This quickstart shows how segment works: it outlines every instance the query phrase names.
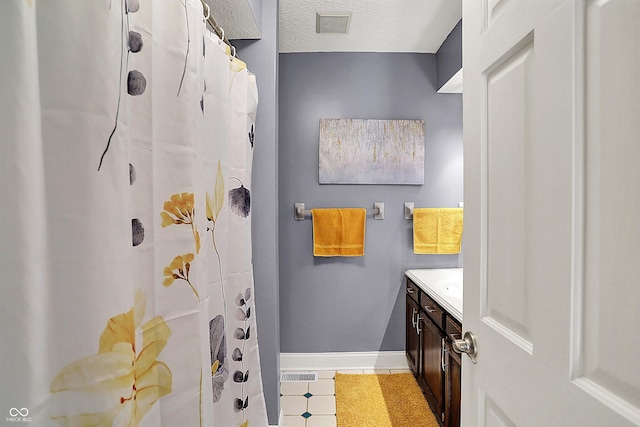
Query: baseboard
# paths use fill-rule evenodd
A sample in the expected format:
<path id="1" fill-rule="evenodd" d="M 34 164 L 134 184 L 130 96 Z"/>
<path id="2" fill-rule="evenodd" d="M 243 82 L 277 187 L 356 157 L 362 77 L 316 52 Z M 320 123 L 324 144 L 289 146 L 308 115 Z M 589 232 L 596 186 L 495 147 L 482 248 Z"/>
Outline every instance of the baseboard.
<path id="1" fill-rule="evenodd" d="M 312 370 L 316 369 L 325 370 L 356 369 L 408 369 L 406 355 L 404 351 L 382 351 L 378 352 L 342 352 L 320 353 L 280 353 L 280 370 Z"/>

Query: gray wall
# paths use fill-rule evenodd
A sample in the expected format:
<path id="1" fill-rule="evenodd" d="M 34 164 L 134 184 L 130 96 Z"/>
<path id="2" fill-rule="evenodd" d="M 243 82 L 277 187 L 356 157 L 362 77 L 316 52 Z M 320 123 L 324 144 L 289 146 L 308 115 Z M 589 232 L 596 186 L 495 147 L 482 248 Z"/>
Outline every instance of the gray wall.
<path id="1" fill-rule="evenodd" d="M 461 94 L 436 94 L 436 56 L 431 54 L 377 53 L 295 53 L 280 55 L 278 173 L 279 190 L 280 328 L 281 352 L 388 351 L 404 349 L 404 289 L 403 272 L 408 268 L 457 267 L 462 265 L 461 255 L 414 255 L 412 247 L 412 224 L 403 217 L 403 202 L 414 201 L 417 207 L 456 207 L 463 196 L 462 100 Z M 377 185 L 318 185 L 318 143 L 320 118 L 425 119 L 426 131 L 425 183 L 421 186 Z M 365 256 L 354 258 L 314 258 L 312 254 L 312 221 L 294 221 L 294 202 L 305 202 L 307 207 L 371 207 L 374 201 L 385 201 L 386 219 L 382 221 L 367 219 Z"/>
<path id="2" fill-rule="evenodd" d="M 455 74 L 462 68 L 462 21 L 461 19 L 448 36 L 439 49 L 436 55 L 437 59 L 437 84 L 436 88 L 439 89 Z"/>
<path id="3" fill-rule="evenodd" d="M 279 327 L 278 252 L 278 194 L 277 179 L 278 161 L 277 157 L 278 145 L 278 55 L 277 51 L 278 1 L 265 1 L 261 9 L 262 39 L 255 41 L 234 41 L 240 59 L 246 62 L 250 71 L 256 75 L 259 95 L 259 101 L 256 121 L 252 185 L 252 223 L 253 257 L 256 300 L 256 315 L 264 391 L 270 424 L 277 425 L 279 412 L 279 360 L 280 350 Z"/>

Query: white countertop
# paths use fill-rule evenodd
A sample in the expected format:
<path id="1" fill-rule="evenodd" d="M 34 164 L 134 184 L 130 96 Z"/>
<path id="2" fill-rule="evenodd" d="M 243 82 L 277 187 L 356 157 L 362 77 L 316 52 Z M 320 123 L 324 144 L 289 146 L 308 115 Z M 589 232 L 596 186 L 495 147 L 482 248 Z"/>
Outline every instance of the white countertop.
<path id="1" fill-rule="evenodd" d="M 463 315 L 463 300 L 462 295 L 463 273 L 463 268 L 446 268 L 442 269 L 420 269 L 406 270 L 405 275 L 410 279 L 457 320 L 462 323 Z"/>

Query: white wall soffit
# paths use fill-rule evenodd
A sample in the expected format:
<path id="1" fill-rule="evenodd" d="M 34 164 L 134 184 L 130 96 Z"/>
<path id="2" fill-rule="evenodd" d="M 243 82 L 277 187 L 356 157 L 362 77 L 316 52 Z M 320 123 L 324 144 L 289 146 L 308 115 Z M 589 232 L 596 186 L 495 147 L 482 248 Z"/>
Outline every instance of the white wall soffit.
<path id="1" fill-rule="evenodd" d="M 367 1 L 347 0 L 280 0 L 279 48 L 281 53 L 304 52 L 402 52 L 435 53 L 461 18 L 462 11 L 461 0 L 371 0 Z M 316 12 L 339 12 L 348 11 L 353 12 L 349 34 L 316 34 Z"/>
<path id="2" fill-rule="evenodd" d="M 216 22 L 224 29 L 225 35 L 229 40 L 240 39 L 261 39 L 261 34 L 248 0 L 205 0 L 211 7 L 211 13 Z"/>
<path id="3" fill-rule="evenodd" d="M 437 92 L 440 93 L 463 93 L 463 69 L 461 68 L 458 72 L 451 77 Z"/>

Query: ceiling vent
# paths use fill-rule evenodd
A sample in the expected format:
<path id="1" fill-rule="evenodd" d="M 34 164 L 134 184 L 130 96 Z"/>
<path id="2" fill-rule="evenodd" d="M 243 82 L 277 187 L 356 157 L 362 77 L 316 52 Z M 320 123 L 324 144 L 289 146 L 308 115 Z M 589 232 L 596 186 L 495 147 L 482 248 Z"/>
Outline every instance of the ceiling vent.
<path id="1" fill-rule="evenodd" d="M 316 33 L 333 33 L 348 34 L 352 15 L 352 12 L 322 12 L 324 13 L 316 12 Z"/>

